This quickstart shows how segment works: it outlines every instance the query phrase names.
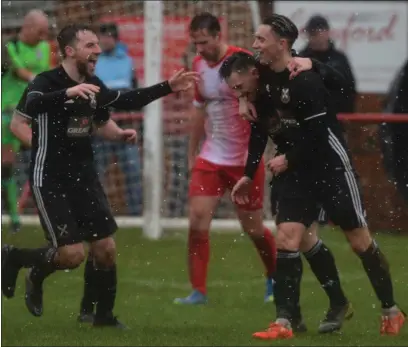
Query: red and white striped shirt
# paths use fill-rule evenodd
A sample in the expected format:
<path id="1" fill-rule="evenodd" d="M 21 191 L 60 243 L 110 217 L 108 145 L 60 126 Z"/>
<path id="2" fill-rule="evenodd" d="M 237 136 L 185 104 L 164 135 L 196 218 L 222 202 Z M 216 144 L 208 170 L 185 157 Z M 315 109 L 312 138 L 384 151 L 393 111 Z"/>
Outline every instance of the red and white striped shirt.
<path id="1" fill-rule="evenodd" d="M 225 82 L 219 76 L 219 70 L 225 59 L 234 53 L 245 50 L 241 48 L 233 46 L 229 46 L 227 51 L 223 58 L 215 64 L 210 64 L 200 56 L 196 56 L 193 62 L 193 70 L 199 73 L 201 77 L 201 82 L 196 85 L 194 104 L 197 107 L 205 107 L 208 117 L 205 124 L 205 130 L 206 138 L 201 150 L 199 157 L 216 164 L 231 166 L 245 166 L 247 155 L 248 144 L 250 133 L 250 124 L 239 116 L 239 107 L 237 99 Z"/>

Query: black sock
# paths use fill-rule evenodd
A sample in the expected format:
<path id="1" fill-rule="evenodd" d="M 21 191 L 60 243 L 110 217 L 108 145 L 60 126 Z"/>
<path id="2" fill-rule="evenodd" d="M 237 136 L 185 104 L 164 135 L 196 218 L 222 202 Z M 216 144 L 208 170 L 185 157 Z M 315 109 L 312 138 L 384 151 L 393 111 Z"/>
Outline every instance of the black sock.
<path id="1" fill-rule="evenodd" d="M 25 248 L 13 248 L 10 253 L 10 259 L 12 263 L 19 267 L 29 268 L 36 267 L 41 267 L 44 265 L 53 264 L 54 258 L 57 251 L 54 247 L 47 246 L 42 248 L 33 249 Z"/>
<path id="2" fill-rule="evenodd" d="M 98 290 L 97 296 L 96 313 L 96 318 L 99 319 L 109 318 L 113 316 L 113 311 L 116 295 L 117 275 L 116 268 L 116 264 L 108 269 L 101 268 L 97 266 L 97 270 L 95 276 L 96 281 Z"/>
<path id="3" fill-rule="evenodd" d="M 42 264 L 38 266 L 35 266 L 31 268 L 30 277 L 31 281 L 36 284 L 42 285 L 43 282 L 46 278 L 57 270 L 55 265 L 51 262 L 52 263 Z"/>
<path id="4" fill-rule="evenodd" d="M 84 272 L 84 288 L 83 297 L 81 303 L 81 313 L 85 313 L 88 314 L 93 313 L 95 304 L 97 300 L 98 287 L 97 276 L 97 271 L 94 265 L 94 261 L 93 256 L 89 254 L 85 265 Z"/>
<path id="5" fill-rule="evenodd" d="M 299 299 L 300 301 L 300 286 L 303 269 L 302 262 L 299 252 L 288 251 L 282 250 L 278 250 L 277 255 L 277 263 L 275 277 L 274 293 L 277 318 L 284 318 L 292 321 L 301 319 Z"/>
<path id="6" fill-rule="evenodd" d="M 384 255 L 380 250 L 376 242 L 373 239 L 373 242 L 365 252 L 359 254 L 364 268 L 368 276 L 374 290 L 384 309 L 389 308 L 395 305 L 393 293 L 393 287 L 388 263 Z"/>
<path id="7" fill-rule="evenodd" d="M 304 253 L 304 255 L 310 265 L 311 269 L 316 277 L 329 298 L 330 302 L 330 307 L 342 306 L 346 305 L 348 301 L 342 289 L 334 257 L 331 251 L 325 245 L 321 240 L 318 241 L 309 251 Z"/>

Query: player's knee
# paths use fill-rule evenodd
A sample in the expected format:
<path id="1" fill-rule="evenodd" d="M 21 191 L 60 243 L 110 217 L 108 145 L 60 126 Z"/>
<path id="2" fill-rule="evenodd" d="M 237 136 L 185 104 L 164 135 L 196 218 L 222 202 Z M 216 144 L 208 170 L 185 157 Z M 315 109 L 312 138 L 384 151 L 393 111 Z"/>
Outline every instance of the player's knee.
<path id="1" fill-rule="evenodd" d="M 84 248 L 82 244 L 75 244 L 73 245 L 69 245 L 58 248 L 58 251 L 56 259 L 59 267 L 66 269 L 74 269 L 81 265 L 85 258 L 85 252 Z"/>
<path id="2" fill-rule="evenodd" d="M 193 204 L 190 206 L 189 217 L 189 221 L 192 229 L 196 229 L 199 230 L 204 229 L 204 230 L 208 229 L 210 223 L 212 218 L 213 211 L 209 211 L 207 207 L 197 204 Z"/>
<path id="3" fill-rule="evenodd" d="M 238 215 L 242 228 L 250 237 L 255 238 L 260 237 L 264 237 L 263 214 L 263 210 L 249 211 L 243 210 L 239 210 Z"/>
<path id="4" fill-rule="evenodd" d="M 298 251 L 301 243 L 302 237 L 305 231 L 305 226 L 299 223 L 286 222 L 278 225 L 277 229 L 276 242 L 277 248 L 283 250 L 294 251 Z"/>
<path id="5" fill-rule="evenodd" d="M 300 244 L 299 249 L 302 252 L 306 252 L 310 250 L 318 241 L 318 223 L 314 222 L 305 232 L 302 237 Z"/>
<path id="6" fill-rule="evenodd" d="M 116 262 L 116 245 L 114 239 L 110 237 L 104 239 L 93 242 L 91 246 L 91 251 L 96 263 L 100 266 L 107 267 L 112 267 Z"/>
<path id="7" fill-rule="evenodd" d="M 351 231 L 347 231 L 345 234 L 349 243 L 351 247 L 355 253 L 360 254 L 364 252 L 369 248 L 373 241 L 369 230 L 366 226 L 362 228 L 358 228 Z"/>

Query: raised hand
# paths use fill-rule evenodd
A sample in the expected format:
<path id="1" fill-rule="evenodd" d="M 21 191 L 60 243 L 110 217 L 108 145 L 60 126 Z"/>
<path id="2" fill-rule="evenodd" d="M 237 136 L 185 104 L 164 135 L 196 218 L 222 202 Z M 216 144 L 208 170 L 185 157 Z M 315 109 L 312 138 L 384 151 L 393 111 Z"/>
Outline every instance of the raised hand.
<path id="1" fill-rule="evenodd" d="M 243 205 L 249 203 L 249 195 L 252 185 L 252 181 L 249 177 L 245 176 L 244 176 L 236 183 L 231 192 L 231 197 L 232 201 L 238 205 Z"/>
<path id="2" fill-rule="evenodd" d="M 243 118 L 249 121 L 255 122 L 257 120 L 257 116 L 255 108 L 251 102 L 247 101 L 246 97 L 240 97 L 239 100 L 239 115 Z"/>
<path id="3" fill-rule="evenodd" d="M 89 99 L 89 95 L 94 95 L 100 92 L 100 87 L 92 84 L 89 84 L 83 83 L 70 88 L 66 89 L 66 94 L 68 98 L 80 97 L 84 99 Z"/>
<path id="4" fill-rule="evenodd" d="M 198 82 L 199 80 L 199 74 L 196 72 L 187 72 L 186 73 L 184 69 L 180 69 L 182 70 L 177 71 L 168 81 L 171 88 L 173 92 L 178 92 L 185 91 L 192 87 L 193 87 L 194 83 Z"/>
<path id="5" fill-rule="evenodd" d="M 123 141 L 131 144 L 135 144 L 137 140 L 137 134 L 136 130 L 132 129 L 123 129 L 121 135 L 122 135 L 122 139 Z"/>
<path id="6" fill-rule="evenodd" d="M 277 175 L 285 171 L 288 167 L 288 163 L 285 155 L 279 155 L 270 160 L 267 164 L 267 166 L 271 172 Z"/>
<path id="7" fill-rule="evenodd" d="M 310 70 L 312 69 L 312 60 L 309 58 L 295 57 L 288 63 L 287 67 L 290 72 L 290 74 L 289 78 L 292 79 L 297 76 L 300 72 Z"/>

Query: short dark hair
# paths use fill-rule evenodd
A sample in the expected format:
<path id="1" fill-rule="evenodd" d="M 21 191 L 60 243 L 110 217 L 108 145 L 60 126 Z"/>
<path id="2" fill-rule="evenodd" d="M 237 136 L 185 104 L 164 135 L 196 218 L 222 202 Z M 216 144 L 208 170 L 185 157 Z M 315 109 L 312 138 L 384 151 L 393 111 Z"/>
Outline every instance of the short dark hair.
<path id="1" fill-rule="evenodd" d="M 111 36 L 116 40 L 120 39 L 119 38 L 119 30 L 117 25 L 115 24 L 117 23 L 102 23 L 99 28 L 99 33 L 102 35 L 106 35 Z"/>
<path id="2" fill-rule="evenodd" d="M 263 20 L 262 24 L 270 26 L 273 31 L 279 36 L 287 40 L 290 48 L 292 47 L 294 43 L 297 39 L 299 35 L 298 29 L 294 23 L 287 17 L 282 15 L 276 14 L 271 15 L 273 16 L 268 17 Z"/>
<path id="3" fill-rule="evenodd" d="M 61 30 L 57 36 L 57 40 L 60 51 L 64 59 L 66 57 L 65 48 L 73 43 L 73 41 L 77 39 L 77 36 L 78 32 L 85 31 L 89 31 L 94 32 L 89 26 L 81 24 L 71 24 L 66 26 Z"/>
<path id="4" fill-rule="evenodd" d="M 320 15 L 315 15 L 310 18 L 305 27 L 305 31 L 310 34 L 311 33 L 322 31 L 330 30 L 330 27 L 328 22 L 326 18 Z"/>
<path id="5" fill-rule="evenodd" d="M 204 12 L 194 16 L 191 22 L 190 21 L 189 30 L 191 32 L 195 32 L 199 30 L 202 30 L 207 29 L 210 35 L 214 36 L 220 32 L 221 30 L 221 26 L 219 21 L 217 17 L 208 12 Z"/>
<path id="6" fill-rule="evenodd" d="M 237 52 L 228 57 L 223 63 L 219 70 L 219 74 L 220 78 L 224 80 L 230 77 L 233 72 L 244 72 L 248 71 L 251 67 L 256 67 L 257 63 L 255 57 L 249 53 L 243 52 Z"/>

